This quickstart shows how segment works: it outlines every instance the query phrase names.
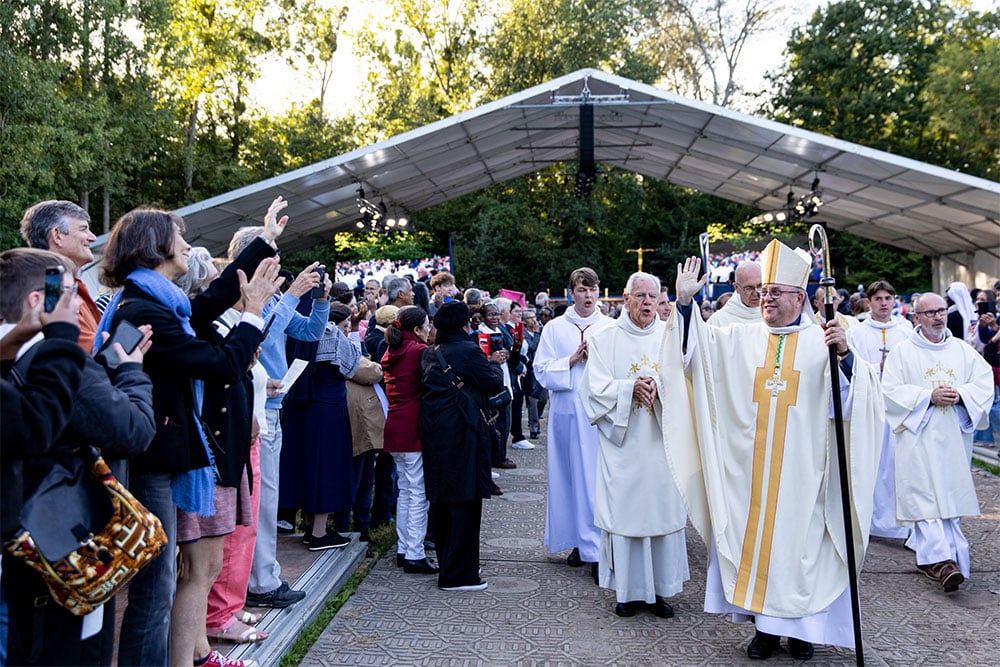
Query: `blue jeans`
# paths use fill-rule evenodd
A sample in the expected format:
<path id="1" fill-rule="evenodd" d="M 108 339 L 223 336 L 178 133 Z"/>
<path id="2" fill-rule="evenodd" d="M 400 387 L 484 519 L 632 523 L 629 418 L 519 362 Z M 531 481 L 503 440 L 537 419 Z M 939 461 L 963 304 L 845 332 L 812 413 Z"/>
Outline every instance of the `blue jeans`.
<path id="1" fill-rule="evenodd" d="M 1000 441 L 996 440 L 1000 437 L 1000 387 L 994 386 L 994 399 L 989 414 L 989 421 L 985 429 L 975 430 L 973 440 L 975 443 L 996 444 L 1000 445 Z"/>
<path id="2" fill-rule="evenodd" d="M 129 666 L 169 665 L 170 629 L 170 615 L 176 587 L 176 506 L 173 502 L 169 474 L 136 474 L 132 473 L 129 488 L 134 496 L 160 519 L 168 540 L 166 549 L 131 580 L 128 590 L 128 604 L 123 618 L 119 642 L 118 665 L 122 667 Z"/>

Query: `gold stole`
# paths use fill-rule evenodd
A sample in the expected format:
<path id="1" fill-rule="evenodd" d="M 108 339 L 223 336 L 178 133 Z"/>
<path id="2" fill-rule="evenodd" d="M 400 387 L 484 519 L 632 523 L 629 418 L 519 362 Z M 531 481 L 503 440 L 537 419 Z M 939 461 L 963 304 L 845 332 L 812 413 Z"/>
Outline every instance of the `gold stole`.
<path id="1" fill-rule="evenodd" d="M 793 370 L 799 332 L 789 334 L 770 334 L 764 366 L 757 368 L 754 380 L 753 401 L 758 404 L 753 459 L 751 499 L 735 590 L 733 604 L 755 612 L 762 612 L 768 577 L 782 462 L 786 436 L 788 409 L 796 404 L 799 381 L 799 371 Z M 765 466 L 770 448 L 770 462 L 765 480 Z M 773 403 L 774 423 L 770 425 Z M 772 433 L 770 444 L 768 440 L 769 427 Z"/>

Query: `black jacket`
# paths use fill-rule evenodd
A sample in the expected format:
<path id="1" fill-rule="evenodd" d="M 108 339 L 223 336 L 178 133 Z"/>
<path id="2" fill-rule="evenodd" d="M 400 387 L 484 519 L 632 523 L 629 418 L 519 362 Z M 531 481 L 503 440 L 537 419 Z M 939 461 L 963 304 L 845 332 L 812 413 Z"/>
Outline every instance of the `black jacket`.
<path id="1" fill-rule="evenodd" d="M 261 260 L 274 255 L 274 249 L 258 238 L 203 293 L 192 300 L 191 325 L 199 337 L 192 336 L 185 331 L 172 311 L 131 283 L 126 285 L 121 303 L 113 318 L 112 328 L 123 318 L 136 325 L 149 324 L 153 327 L 152 346 L 145 356 L 144 369 L 153 381 L 153 406 L 157 431 L 148 450 L 135 459 L 132 467 L 136 472 L 177 473 L 209 465 L 196 426 L 192 378 L 204 380 L 206 398 L 202 416 L 214 417 L 225 405 L 217 405 L 220 399 L 212 389 L 215 382 L 225 391 L 244 381 L 253 356 L 263 337 L 261 331 L 248 324 L 237 325 L 223 343 L 216 345 L 208 341 L 219 341 L 212 322 L 240 298 L 237 268 L 251 276 Z M 211 432 L 220 431 L 217 440 L 243 437 L 225 433 L 209 419 Z M 249 422 L 245 440 L 249 449 Z"/>
<path id="2" fill-rule="evenodd" d="M 87 356 L 77 343 L 80 328 L 64 323 L 52 323 L 44 328 L 45 340 L 35 345 L 32 362 L 16 381 L 8 378 L 13 362 L 4 364 L 0 408 L 0 429 L 2 433 L 2 445 L 0 457 L 0 510 L 0 535 L 5 539 L 17 526 L 24 495 L 23 459 L 43 456 L 49 453 L 62 431 L 69 422 L 73 409 L 73 401 L 81 385 Z"/>
<path id="3" fill-rule="evenodd" d="M 499 363 L 489 361 L 480 348 L 462 331 L 439 335 L 436 344 L 425 351 L 421 363 L 423 394 L 421 406 L 421 439 L 426 497 L 432 503 L 461 502 L 490 497 L 492 486 L 490 472 L 490 433 L 481 413 L 487 409 L 488 398 L 503 389 L 503 374 Z M 439 349 L 459 380 L 464 383 L 461 390 L 456 388 L 445 373 L 435 353 L 435 347 Z"/>

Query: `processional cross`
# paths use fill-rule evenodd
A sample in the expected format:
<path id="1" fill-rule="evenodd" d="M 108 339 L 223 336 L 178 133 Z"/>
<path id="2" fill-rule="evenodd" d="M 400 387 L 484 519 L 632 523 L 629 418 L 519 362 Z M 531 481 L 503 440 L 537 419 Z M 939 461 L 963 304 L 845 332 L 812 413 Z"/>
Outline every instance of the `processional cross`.
<path id="1" fill-rule="evenodd" d="M 646 252 L 655 252 L 655 249 L 645 248 L 638 248 L 634 249 L 626 249 L 626 253 L 637 253 L 637 271 L 642 273 L 643 269 L 643 254 Z"/>

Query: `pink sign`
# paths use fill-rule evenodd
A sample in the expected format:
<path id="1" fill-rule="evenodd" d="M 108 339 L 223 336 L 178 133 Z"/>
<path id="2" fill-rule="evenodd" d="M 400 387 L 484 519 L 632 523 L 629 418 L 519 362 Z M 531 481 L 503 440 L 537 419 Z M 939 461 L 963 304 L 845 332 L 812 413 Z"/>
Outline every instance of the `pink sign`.
<path id="1" fill-rule="evenodd" d="M 523 309 L 525 306 L 525 293 L 504 288 L 501 288 L 499 292 L 498 296 L 510 299 L 511 301 L 519 304 Z"/>

